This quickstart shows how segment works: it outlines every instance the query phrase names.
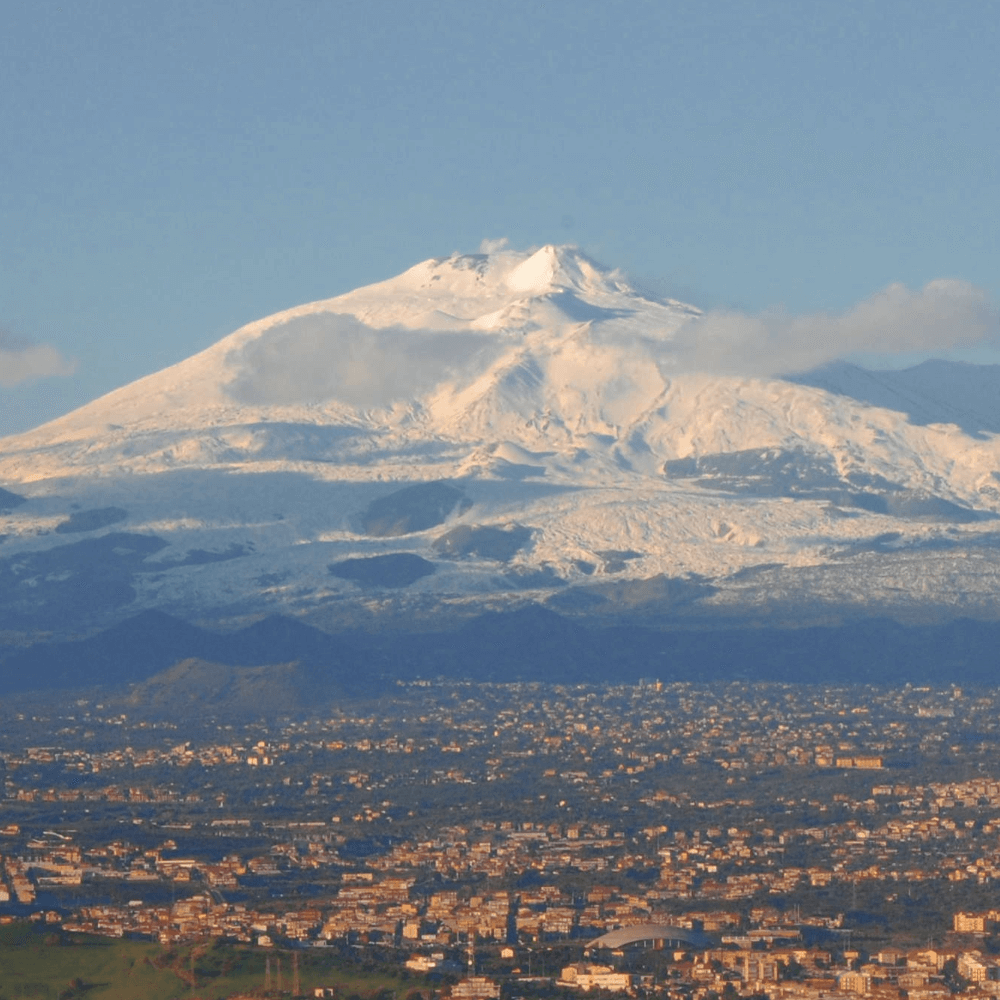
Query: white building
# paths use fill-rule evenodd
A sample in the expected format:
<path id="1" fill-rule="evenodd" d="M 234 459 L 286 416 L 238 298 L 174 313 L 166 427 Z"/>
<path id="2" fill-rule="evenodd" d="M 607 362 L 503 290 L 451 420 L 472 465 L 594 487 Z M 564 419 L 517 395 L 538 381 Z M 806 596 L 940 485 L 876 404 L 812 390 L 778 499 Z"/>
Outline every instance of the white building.
<path id="1" fill-rule="evenodd" d="M 584 963 L 575 963 L 563 968 L 557 985 L 584 990 L 599 989 L 617 992 L 628 992 L 635 986 L 635 979 L 632 975 L 615 971 L 612 966 Z"/>

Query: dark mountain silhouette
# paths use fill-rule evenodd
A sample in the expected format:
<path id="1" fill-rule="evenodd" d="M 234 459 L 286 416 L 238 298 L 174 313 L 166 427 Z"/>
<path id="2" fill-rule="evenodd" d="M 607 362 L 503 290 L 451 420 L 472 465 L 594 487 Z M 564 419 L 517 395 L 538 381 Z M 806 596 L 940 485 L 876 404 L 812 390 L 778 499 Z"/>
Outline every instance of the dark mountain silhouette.
<path id="1" fill-rule="evenodd" d="M 315 707 L 343 693 L 330 685 L 319 687 L 310 681 L 302 667 L 296 664 L 278 664 L 254 667 L 237 667 L 194 659 L 186 659 L 134 686 L 120 704 L 132 715 L 172 718 L 189 718 L 207 715 L 240 719 L 300 713 L 307 707 Z"/>
<path id="2" fill-rule="evenodd" d="M 169 685 L 178 684 L 178 705 L 191 698 L 181 693 L 205 685 L 218 709 L 229 687 L 235 704 L 250 705 L 269 685 L 268 670 L 283 692 L 278 703 L 308 707 L 317 698 L 378 693 L 397 680 L 444 677 L 490 682 L 633 683 L 641 678 L 698 682 L 739 679 L 796 683 L 950 683 L 994 685 L 1000 677 L 1000 624 L 962 619 L 940 625 L 907 626 L 888 619 L 874 618 L 837 626 L 800 628 L 736 628 L 708 630 L 586 626 L 535 604 L 511 613 L 488 612 L 446 632 L 331 635 L 292 619 L 274 616 L 227 635 L 208 631 L 158 612 L 146 612 L 86 640 L 38 645 L 0 660 L 0 693 L 140 684 L 186 660 L 211 663 L 214 673 L 202 676 L 191 668 L 160 677 L 155 687 L 157 704 L 169 703 Z M 262 668 L 253 674 L 224 671 L 230 667 Z"/>
<path id="3" fill-rule="evenodd" d="M 0 659 L 0 693 L 47 688 L 72 688 L 96 685 L 114 686 L 142 681 L 183 660 L 196 659 L 231 666 L 258 666 L 296 661 L 302 665 L 305 677 L 335 680 L 345 675 L 347 687 L 355 688 L 365 679 L 354 670 L 342 671 L 345 657 L 342 640 L 304 624 L 275 615 L 238 632 L 227 634 L 208 631 L 158 611 L 145 611 L 88 639 L 36 645 Z M 351 651 L 347 657 L 353 666 L 357 658 Z"/>

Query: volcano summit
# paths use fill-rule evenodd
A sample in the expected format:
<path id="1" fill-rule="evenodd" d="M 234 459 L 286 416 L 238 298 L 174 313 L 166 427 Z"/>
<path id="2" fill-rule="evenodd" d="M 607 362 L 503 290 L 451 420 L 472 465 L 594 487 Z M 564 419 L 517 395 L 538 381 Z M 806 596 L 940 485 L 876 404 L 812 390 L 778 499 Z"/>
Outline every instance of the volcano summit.
<path id="1" fill-rule="evenodd" d="M 686 359 L 704 316 L 692 306 L 643 294 L 572 247 L 546 246 L 532 253 L 506 251 L 426 260 L 393 279 L 253 322 L 204 351 L 28 433 L 0 440 L 0 628 L 24 643 L 41 631 L 60 637 L 85 634 L 152 609 L 219 627 L 239 627 L 276 612 L 331 631 L 404 619 L 434 624 L 534 603 L 591 620 L 694 627 L 757 623 L 784 625 L 883 615 L 905 621 L 1000 617 L 1000 380 L 995 369 L 935 362 L 904 372 L 870 372 L 841 363 L 795 378 L 722 376 L 693 371 Z"/>

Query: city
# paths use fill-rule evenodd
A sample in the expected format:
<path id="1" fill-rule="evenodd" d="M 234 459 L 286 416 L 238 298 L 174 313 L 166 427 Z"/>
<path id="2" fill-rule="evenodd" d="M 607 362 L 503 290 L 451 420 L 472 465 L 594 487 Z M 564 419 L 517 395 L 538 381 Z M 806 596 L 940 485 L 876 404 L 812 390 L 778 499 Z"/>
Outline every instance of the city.
<path id="1" fill-rule="evenodd" d="M 998 4 L 646 0 L 139 3 L 135 1 L 4 4 L 0 290 L 0 1000 L 971 1000 L 1000 999 L 1000 308 Z"/>
<path id="2" fill-rule="evenodd" d="M 400 684 L 379 702 L 340 703 L 314 716 L 234 724 L 208 716 L 187 724 L 84 698 L 48 711 L 23 703 L 4 720 L 1 750 L 6 791 L 0 811 L 0 921 L 31 920 L 70 933 L 147 940 L 166 948 L 211 938 L 263 950 L 318 949 L 360 960 L 369 954 L 460 995 L 518 995 L 553 989 L 657 992 L 700 998 L 716 994 L 942 996 L 959 989 L 1000 995 L 1000 917 L 993 884 L 1000 873 L 1000 695 L 960 688 L 663 683 L 650 680 L 630 686 L 562 686 L 422 681 Z"/>

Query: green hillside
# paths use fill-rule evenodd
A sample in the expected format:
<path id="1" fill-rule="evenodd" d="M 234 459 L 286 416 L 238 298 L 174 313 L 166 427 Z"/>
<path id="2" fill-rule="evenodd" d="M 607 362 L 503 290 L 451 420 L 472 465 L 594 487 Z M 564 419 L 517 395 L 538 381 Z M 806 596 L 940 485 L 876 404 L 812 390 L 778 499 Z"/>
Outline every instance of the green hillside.
<path id="1" fill-rule="evenodd" d="M 27 998 L 34 1000 L 125 1000 L 220 1000 L 238 995 L 277 996 L 277 971 L 280 958 L 283 996 L 290 997 L 293 979 L 292 954 L 213 941 L 166 948 L 154 943 L 65 934 L 39 925 L 20 923 L 0 927 L 0 1000 Z M 314 951 L 299 953 L 300 995 L 311 995 L 315 986 L 338 986 L 340 996 L 389 1000 L 409 994 L 419 984 L 389 975 L 365 971 L 333 956 Z M 272 993 L 264 994 L 265 962 L 270 955 Z M 191 983 L 192 953 L 195 978 L 194 990 Z"/>

